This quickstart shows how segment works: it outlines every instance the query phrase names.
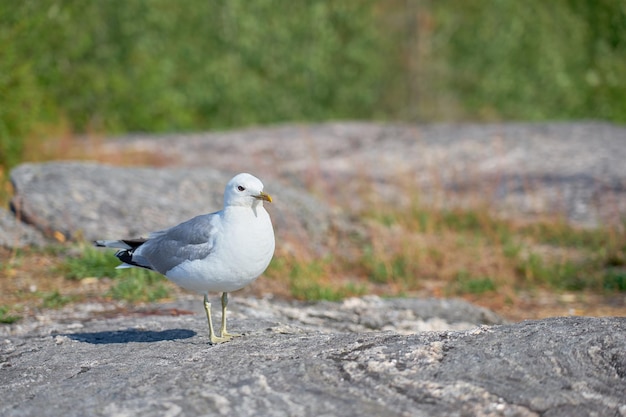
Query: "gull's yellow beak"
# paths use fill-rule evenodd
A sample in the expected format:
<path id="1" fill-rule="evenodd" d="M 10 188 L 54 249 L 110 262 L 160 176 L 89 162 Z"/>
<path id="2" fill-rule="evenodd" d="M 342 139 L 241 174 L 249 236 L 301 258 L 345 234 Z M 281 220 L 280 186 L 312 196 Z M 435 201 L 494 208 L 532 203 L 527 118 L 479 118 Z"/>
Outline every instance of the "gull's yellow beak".
<path id="1" fill-rule="evenodd" d="M 272 197 L 268 194 L 264 192 L 262 192 L 258 195 L 254 196 L 254 198 L 266 201 L 270 203 L 272 202 Z"/>

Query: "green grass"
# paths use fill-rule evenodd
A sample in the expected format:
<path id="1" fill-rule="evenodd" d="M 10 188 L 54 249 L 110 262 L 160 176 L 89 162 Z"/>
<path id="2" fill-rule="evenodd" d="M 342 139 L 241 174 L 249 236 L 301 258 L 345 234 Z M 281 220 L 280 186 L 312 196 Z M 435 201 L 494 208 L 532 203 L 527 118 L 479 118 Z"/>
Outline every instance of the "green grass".
<path id="1" fill-rule="evenodd" d="M 304 261 L 288 256 L 275 256 L 267 270 L 264 274 L 267 279 L 279 280 L 285 282 L 288 287 L 289 296 L 300 300 L 313 301 L 325 300 L 336 301 L 351 296 L 363 295 L 367 293 L 367 287 L 360 283 L 351 282 L 345 283 L 334 279 L 336 274 L 340 273 L 340 261 L 331 257 L 321 259 Z"/>
<path id="2" fill-rule="evenodd" d="M 495 280 L 490 277 L 472 277 L 466 270 L 460 270 L 457 274 L 456 278 L 452 285 L 454 290 L 458 294 L 482 294 L 496 291 L 497 287 Z"/>
<path id="3" fill-rule="evenodd" d="M 64 262 L 57 268 L 58 272 L 62 274 L 69 279 L 79 280 L 90 277 L 94 277 L 98 278 L 105 277 L 115 277 L 118 270 L 114 269 L 121 263 L 114 255 L 114 251 L 110 250 L 98 249 L 88 245 L 82 245 L 74 248 L 79 254 L 76 256 L 67 256 Z"/>
<path id="4" fill-rule="evenodd" d="M 170 295 L 167 286 L 165 285 L 166 279 L 161 275 L 151 271 L 139 269 L 132 269 L 117 273 L 116 281 L 107 294 L 115 299 L 123 300 L 132 302 L 141 301 L 151 302 L 166 298 Z"/>
<path id="5" fill-rule="evenodd" d="M 367 294 L 367 288 L 363 285 L 352 283 L 344 284 L 339 286 L 333 285 L 326 285 L 315 282 L 309 281 L 292 280 L 290 288 L 294 298 L 309 301 L 318 301 L 322 300 L 331 301 L 338 301 L 348 297 L 357 296 L 361 296 Z"/>
<path id="6" fill-rule="evenodd" d="M 523 227 L 519 232 L 521 235 L 529 237 L 539 243 L 549 244 L 563 247 L 580 248 L 590 250 L 599 250 L 605 248 L 612 240 L 613 232 L 602 228 L 586 229 L 575 228 L 561 220 L 557 220 L 550 223 L 536 223 Z"/>
<path id="7" fill-rule="evenodd" d="M 625 264 L 626 248 L 626 238 L 623 232 L 618 231 L 620 227 L 587 229 L 575 228 L 562 222 L 558 221 L 553 223 L 537 223 L 523 228 L 519 231 L 520 235 L 531 238 L 535 242 L 555 247 L 576 250 L 577 256 L 572 259 L 550 259 L 534 253 L 525 259 L 518 257 L 518 267 L 522 275 L 532 281 L 547 282 L 552 288 L 576 291 L 585 289 L 622 291 L 626 290 L 622 282 L 622 271 Z"/>
<path id="8" fill-rule="evenodd" d="M 498 282 L 516 289 L 543 287 L 554 290 L 579 291 L 585 290 L 602 291 L 624 291 L 623 274 L 626 252 L 626 236 L 616 228 L 602 227 L 591 229 L 578 228 L 561 221 L 540 221 L 529 224 L 522 224 L 494 217 L 487 209 L 438 209 L 415 202 L 409 209 L 397 210 L 386 207 L 373 207 L 365 216 L 378 222 L 384 228 L 373 231 L 371 238 L 378 250 L 372 250 L 373 245 L 366 245 L 363 249 L 362 263 L 370 280 L 378 284 L 419 283 L 419 279 L 428 278 L 446 282 L 458 293 L 479 294 L 498 290 L 494 276 L 499 276 Z M 394 228 L 404 233 L 387 233 Z"/>
<path id="9" fill-rule="evenodd" d="M 42 303 L 42 307 L 47 308 L 54 309 L 58 309 L 76 300 L 76 297 L 70 296 L 61 295 L 58 290 L 52 292 L 43 293 L 39 296 L 41 296 Z"/>
<path id="10" fill-rule="evenodd" d="M 409 263 L 406 258 L 402 253 L 392 255 L 388 258 L 380 253 L 376 253 L 370 245 L 363 248 L 363 257 L 361 261 L 362 265 L 367 272 L 369 280 L 374 283 L 385 283 L 401 281 L 406 281 L 409 277 L 407 267 Z"/>
<path id="11" fill-rule="evenodd" d="M 603 280 L 603 288 L 608 291 L 614 292 L 617 291 L 622 292 L 626 292 L 626 269 L 609 269 L 604 273 Z"/>
<path id="12" fill-rule="evenodd" d="M 305 263 L 303 262 L 292 262 L 286 271 L 289 277 L 289 287 L 291 295 L 297 299 L 310 300 L 333 300 L 341 298 L 338 291 L 329 286 L 325 285 L 321 283 L 326 273 L 330 260 L 317 260 Z"/>
<path id="13" fill-rule="evenodd" d="M 124 269 L 115 269 L 121 263 L 114 255 L 114 250 L 99 249 L 86 245 L 81 245 L 75 249 L 80 254 L 72 256 L 67 256 L 57 270 L 69 279 L 78 280 L 90 277 L 101 278 L 105 277 L 112 278 L 114 282 L 108 293 L 111 298 L 129 301 L 154 301 L 168 297 L 169 292 L 165 284 L 166 278 L 159 274 L 151 271 L 136 268 Z"/>
<path id="14" fill-rule="evenodd" d="M 577 263 L 568 260 L 552 261 L 544 259 L 540 254 L 532 253 L 524 260 L 519 259 L 517 263 L 517 269 L 525 286 L 541 285 L 560 290 L 578 291 L 586 289 L 599 289 L 597 278 L 597 274 L 602 268 L 598 265 L 594 265 L 588 261 Z"/>
<path id="15" fill-rule="evenodd" d="M 0 306 L 0 323 L 5 324 L 11 324 L 16 322 L 20 320 L 22 318 L 19 316 L 10 314 L 9 311 L 10 311 L 9 307 L 5 306 Z"/>

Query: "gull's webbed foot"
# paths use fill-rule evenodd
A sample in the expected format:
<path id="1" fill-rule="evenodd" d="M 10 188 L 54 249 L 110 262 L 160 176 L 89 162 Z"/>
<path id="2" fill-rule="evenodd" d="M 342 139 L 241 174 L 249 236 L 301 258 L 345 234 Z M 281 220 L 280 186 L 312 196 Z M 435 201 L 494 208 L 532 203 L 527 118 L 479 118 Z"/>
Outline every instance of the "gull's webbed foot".
<path id="1" fill-rule="evenodd" d="M 221 331 L 221 336 L 224 337 L 228 338 L 229 340 L 232 338 L 240 337 L 243 335 L 241 334 L 235 333 L 231 333 L 227 332 L 224 330 Z"/>
<path id="2" fill-rule="evenodd" d="M 210 340 L 211 344 L 218 344 L 228 342 L 231 340 L 232 336 L 231 336 L 227 334 L 226 336 L 218 336 L 214 335 L 210 336 Z"/>

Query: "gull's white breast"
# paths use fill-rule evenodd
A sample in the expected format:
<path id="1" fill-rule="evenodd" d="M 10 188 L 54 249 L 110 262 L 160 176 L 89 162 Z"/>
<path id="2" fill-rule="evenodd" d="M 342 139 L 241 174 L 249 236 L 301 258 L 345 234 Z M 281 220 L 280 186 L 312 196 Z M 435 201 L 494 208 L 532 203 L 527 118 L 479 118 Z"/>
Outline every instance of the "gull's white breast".
<path id="1" fill-rule="evenodd" d="M 220 212 L 220 220 L 216 224 L 213 249 L 206 258 L 191 261 L 187 260 L 174 267 L 165 273 L 166 277 L 183 288 L 201 293 L 214 292 L 228 292 L 235 291 L 244 287 L 252 282 L 265 271 L 273 256 L 275 245 L 273 228 L 269 215 L 261 204 L 253 209 L 249 207 L 229 207 Z"/>

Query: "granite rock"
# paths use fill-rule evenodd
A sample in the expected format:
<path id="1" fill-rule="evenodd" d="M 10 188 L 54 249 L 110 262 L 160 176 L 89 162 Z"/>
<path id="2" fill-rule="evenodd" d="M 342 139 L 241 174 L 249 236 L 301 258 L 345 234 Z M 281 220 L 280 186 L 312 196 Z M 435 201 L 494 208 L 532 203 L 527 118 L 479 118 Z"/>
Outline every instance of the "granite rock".
<path id="1" fill-rule="evenodd" d="M 241 166 L 254 166 L 256 171 L 265 178 L 274 177 L 317 192 L 344 208 L 362 208 L 364 195 L 372 191 L 387 201 L 406 202 L 406 191 L 419 192 L 421 201 L 447 205 L 487 204 L 503 215 L 536 217 L 557 215 L 577 225 L 620 224 L 626 209 L 626 157 L 626 127 L 602 122 L 582 122 L 459 124 L 386 124 L 366 122 L 347 122 L 259 127 L 232 131 L 154 136 L 142 135 L 124 136 L 107 142 L 105 150 L 113 155 L 125 150 L 162 153 L 173 166 L 202 167 L 208 164 L 216 169 L 229 170 Z"/>
<path id="2" fill-rule="evenodd" d="M 626 147 L 626 128 L 606 123 L 578 123 L 454 125 L 392 125 L 342 122 L 316 125 L 289 125 L 215 133 L 153 136 L 129 136 L 105 141 L 102 153 L 147 152 L 162 154 L 169 164 L 164 168 L 127 168 L 75 162 L 20 165 L 10 173 L 16 192 L 12 202 L 13 212 L 46 235 L 59 239 L 135 237 L 176 224 L 190 217 L 220 209 L 224 183 L 235 173 L 247 170 L 263 179 L 269 193 L 276 197 L 276 204 L 268 205 L 283 249 L 318 255 L 330 253 L 344 246 L 336 239 L 359 235 L 362 231 L 354 215 L 371 203 L 381 199 L 401 207 L 417 194 L 422 202 L 445 206 L 485 204 L 504 216 L 561 216 L 575 224 L 591 226 L 602 224 L 621 226 L 626 207 Z"/>
<path id="3" fill-rule="evenodd" d="M 91 240 L 100 239 L 113 239 L 146 236 L 150 232 L 172 226 L 197 215 L 216 211 L 222 208 L 224 187 L 232 175 L 226 172 L 199 168 L 121 168 L 93 163 L 77 162 L 51 162 L 39 164 L 23 164 L 13 170 L 10 177 L 17 192 L 11 202 L 13 211 L 25 222 L 31 224 L 47 236 L 54 237 L 60 240 L 77 239 Z M 275 204 L 266 204 L 274 223 L 278 240 L 281 244 L 307 242 L 306 249 L 315 252 L 326 248 L 327 235 L 330 229 L 345 225 L 346 232 L 350 230 L 350 223 L 309 194 L 279 182 L 265 181 L 265 190 L 273 196 Z"/>
<path id="4" fill-rule="evenodd" d="M 325 312 L 354 310 L 354 306 L 299 306 L 293 303 L 289 308 L 315 309 L 318 314 L 284 315 L 279 307 L 277 317 L 265 312 L 267 304 L 241 300 L 231 320 L 231 329 L 245 332 L 244 336 L 224 344 L 209 346 L 199 301 L 193 304 L 195 314 L 157 315 L 140 314 L 98 319 L 57 322 L 4 336 L 0 342 L 0 416 L 115 416 L 130 415 L 157 416 L 208 415 L 268 416 L 347 415 L 372 416 L 551 416 L 626 415 L 626 318 L 563 317 L 512 324 L 471 326 L 468 330 L 404 331 L 372 329 L 358 332 L 337 329 L 335 318 Z M 395 306 L 395 300 L 385 300 L 387 310 L 403 311 L 407 305 Z M 314 316 L 317 321 L 311 324 L 301 318 Z M 364 300 L 375 305 L 382 301 Z"/>
<path id="5" fill-rule="evenodd" d="M 48 243 L 42 234 L 35 228 L 23 222 L 12 213 L 4 209 L 0 208 L 0 246 L 8 248 L 40 247 L 44 246 Z"/>

